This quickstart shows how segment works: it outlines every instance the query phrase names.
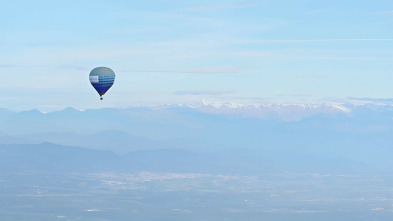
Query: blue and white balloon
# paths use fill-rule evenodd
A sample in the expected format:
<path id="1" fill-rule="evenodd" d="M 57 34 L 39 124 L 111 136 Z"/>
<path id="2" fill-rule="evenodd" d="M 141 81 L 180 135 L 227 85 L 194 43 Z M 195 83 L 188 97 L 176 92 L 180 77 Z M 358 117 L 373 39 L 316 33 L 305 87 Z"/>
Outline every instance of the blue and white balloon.
<path id="1" fill-rule="evenodd" d="M 89 77 L 92 85 L 96 90 L 100 96 L 101 101 L 103 99 L 102 96 L 111 88 L 114 83 L 115 78 L 115 74 L 113 70 L 109 68 L 105 67 L 97 67 L 92 70 Z"/>

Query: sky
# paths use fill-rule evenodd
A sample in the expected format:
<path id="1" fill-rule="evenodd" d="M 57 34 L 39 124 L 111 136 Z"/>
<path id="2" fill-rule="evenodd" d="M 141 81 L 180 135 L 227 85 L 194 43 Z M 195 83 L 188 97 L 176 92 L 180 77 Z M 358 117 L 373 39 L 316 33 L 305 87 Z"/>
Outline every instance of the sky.
<path id="1" fill-rule="evenodd" d="M 205 0 L 87 1 L 9 1 L 1 0 L 0 15 L 0 107 L 15 110 L 26 110 L 35 108 L 44 111 L 48 111 L 71 107 L 79 109 L 111 107 L 123 107 L 165 104 L 189 103 L 201 100 L 242 103 L 275 103 L 320 102 L 336 98 L 393 98 L 393 74 L 392 70 L 393 52 L 393 0 L 336 0 L 326 1 L 304 0 L 246 0 Z M 88 75 L 91 69 L 100 66 L 112 67 L 116 74 L 116 82 L 101 102 L 89 81 Z"/>

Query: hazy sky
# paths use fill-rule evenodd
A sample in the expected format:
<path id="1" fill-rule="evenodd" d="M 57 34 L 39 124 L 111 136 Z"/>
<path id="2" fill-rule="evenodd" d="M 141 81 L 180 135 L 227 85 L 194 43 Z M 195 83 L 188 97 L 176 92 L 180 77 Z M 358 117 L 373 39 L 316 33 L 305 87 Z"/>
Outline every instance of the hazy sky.
<path id="1" fill-rule="evenodd" d="M 0 13 L 0 107 L 21 110 L 35 108 L 46 110 L 58 109 L 69 106 L 79 108 L 118 107 L 170 103 L 188 103 L 202 99 L 243 103 L 289 102 L 306 102 L 335 97 L 357 97 L 386 98 L 393 97 L 393 0 L 341 0 L 319 1 L 312 0 L 230 1 L 210 0 L 82 1 L 1 1 Z M 96 66 L 109 66 L 118 74 L 115 84 L 102 101 L 89 83 L 89 71 Z"/>

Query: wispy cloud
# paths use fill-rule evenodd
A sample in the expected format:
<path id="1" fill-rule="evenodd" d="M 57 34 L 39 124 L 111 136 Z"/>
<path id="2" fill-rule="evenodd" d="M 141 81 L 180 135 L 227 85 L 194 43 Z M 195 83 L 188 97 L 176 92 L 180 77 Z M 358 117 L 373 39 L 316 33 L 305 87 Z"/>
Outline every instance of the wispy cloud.
<path id="1" fill-rule="evenodd" d="M 92 69 L 93 68 L 88 66 L 82 65 L 59 65 L 61 66 L 57 66 L 61 69 L 71 70 L 82 71 L 87 71 Z"/>
<path id="2" fill-rule="evenodd" d="M 306 14 L 318 14 L 323 13 L 328 11 L 328 9 L 327 8 L 323 8 L 323 9 L 312 10 L 307 12 Z"/>
<path id="3" fill-rule="evenodd" d="M 314 96 L 311 94 L 278 94 L 274 96 L 277 98 L 296 98 L 300 99 L 311 98 Z"/>
<path id="4" fill-rule="evenodd" d="M 236 67 L 226 66 L 224 67 L 213 67 L 199 68 L 183 70 L 119 70 L 116 72 L 121 72 L 140 73 L 175 73 L 194 74 L 225 74 L 242 73 L 246 73 L 246 72 Z"/>
<path id="5" fill-rule="evenodd" d="M 18 64 L 0 64 L 0 69 L 15 68 L 34 68 L 38 69 L 43 68 L 41 69 L 50 68 L 56 68 L 70 70 L 86 71 L 91 70 L 92 67 L 85 66 L 71 65 L 36 65 Z"/>
<path id="6" fill-rule="evenodd" d="M 25 67 L 22 65 L 8 64 L 0 64 L 0 69 L 11 68 Z"/>
<path id="7" fill-rule="evenodd" d="M 383 208 L 373 208 L 372 211 L 382 211 L 386 209 Z"/>
<path id="8" fill-rule="evenodd" d="M 247 103 L 264 103 L 268 102 L 275 99 L 273 98 L 275 97 L 268 97 L 250 96 L 235 96 L 229 95 L 225 96 L 225 95 L 221 97 L 223 99 L 220 101 L 224 102 L 231 101 L 238 101 L 243 103 L 244 101 Z"/>
<path id="9" fill-rule="evenodd" d="M 348 97 L 349 100 L 362 101 L 366 102 L 370 102 L 375 103 L 375 102 L 380 103 L 393 103 L 393 98 L 362 98 L 352 97 Z"/>
<path id="10" fill-rule="evenodd" d="M 229 66 L 225 66 L 221 67 L 214 67 L 198 68 L 187 71 L 190 73 L 201 73 L 212 74 L 229 73 L 243 73 L 244 71 L 237 67 Z"/>
<path id="11" fill-rule="evenodd" d="M 376 13 L 378 14 L 393 14 L 393 10 L 389 11 L 382 11 Z"/>
<path id="12" fill-rule="evenodd" d="M 255 2 L 253 3 L 235 4 L 231 4 L 221 5 L 206 7 L 200 7 L 184 8 L 175 10 L 175 11 L 180 12 L 198 12 L 209 11 L 218 10 L 229 9 L 240 8 L 256 6 L 261 4 L 262 3 Z"/>
<path id="13" fill-rule="evenodd" d="M 215 91 L 209 90 L 186 90 L 182 91 L 178 91 L 174 92 L 174 94 L 179 95 L 219 95 L 235 93 L 235 91 L 229 90 L 219 90 Z"/>
<path id="14" fill-rule="evenodd" d="M 296 39 L 278 40 L 262 40 L 250 41 L 247 43 L 299 43 L 318 42 L 340 42 L 359 41 L 393 41 L 393 38 L 351 38 L 347 39 L 300 39 L 294 40 Z"/>
<path id="15" fill-rule="evenodd" d="M 366 104 L 385 105 L 392 105 L 393 103 L 393 98 L 382 98 L 362 97 L 347 97 L 343 98 L 335 97 L 324 97 L 326 98 L 319 99 L 318 102 L 327 103 L 334 103 L 349 104 L 362 105 Z"/>
<path id="16" fill-rule="evenodd" d="M 317 78 L 296 78 L 291 81 L 302 82 L 314 82 L 320 80 Z"/>

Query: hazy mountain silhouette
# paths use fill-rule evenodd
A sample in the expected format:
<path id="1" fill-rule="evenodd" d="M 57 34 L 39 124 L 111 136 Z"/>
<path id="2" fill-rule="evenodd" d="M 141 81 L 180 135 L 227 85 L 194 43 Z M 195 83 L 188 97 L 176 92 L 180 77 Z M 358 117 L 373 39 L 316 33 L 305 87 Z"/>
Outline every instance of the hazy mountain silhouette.
<path id="1" fill-rule="evenodd" d="M 26 144 L 6 145 L 0 145 L 0 167 L 4 172 L 17 171 L 27 171 L 31 170 L 46 171 L 78 171 L 78 172 L 110 169 L 112 170 L 118 168 L 119 163 L 121 163 L 118 156 L 111 152 L 107 151 L 92 150 L 84 148 L 70 147 L 48 143 L 44 143 L 40 144 L 34 144 L 30 145 Z"/>
<path id="2" fill-rule="evenodd" d="M 290 121 L 283 119 L 248 116 L 238 113 L 246 111 L 252 107 L 237 106 L 232 104 L 224 106 L 207 104 L 209 110 L 215 108 L 215 113 L 208 113 L 199 106 L 162 106 L 149 108 L 103 109 L 79 111 L 71 108 L 45 114 L 35 110 L 20 112 L 16 112 L 0 109 L 0 130 L 8 135 L 0 135 L 0 143 L 6 144 L 13 143 L 39 143 L 47 141 L 68 146 L 77 146 L 100 150 L 105 150 L 122 154 L 138 151 L 144 156 L 148 157 L 149 153 L 154 154 L 148 151 L 176 150 L 215 156 L 224 161 L 231 161 L 235 164 L 247 165 L 257 155 L 256 161 L 272 162 L 271 165 L 301 165 L 305 160 L 311 162 L 321 156 L 336 160 L 334 165 L 340 165 L 340 159 L 346 162 L 354 162 L 382 169 L 393 168 L 393 163 L 390 158 L 393 153 L 392 147 L 393 139 L 393 109 L 391 105 L 319 105 L 310 106 L 292 105 L 272 106 L 270 112 L 279 111 L 280 115 L 287 111 L 292 115 L 291 108 L 295 108 L 299 112 L 302 107 L 305 113 L 300 114 L 302 120 Z M 165 163 L 166 166 L 188 157 L 181 156 Z M 327 161 L 322 159 L 321 161 L 315 160 L 315 164 Z M 200 159 L 200 155 L 194 156 L 196 160 Z M 263 105 L 262 110 L 270 107 Z M 130 160 L 133 155 L 127 155 Z M 156 162 L 161 162 L 157 156 Z"/>
<path id="3" fill-rule="evenodd" d="M 44 143 L 40 144 L 34 144 L 0 145 L 0 167 L 3 172 L 18 171 L 74 172 L 121 171 L 129 172 L 136 171 L 197 173 L 253 174 L 268 173 L 281 171 L 304 172 L 344 172 L 365 171 L 365 165 L 358 163 L 335 158 L 307 154 L 291 151 L 290 153 L 279 151 L 263 151 L 244 154 L 232 152 L 220 154 L 203 154 L 185 150 L 173 149 L 169 150 L 167 149 L 136 151 L 120 156 L 108 151 L 95 150 L 83 148 L 58 145 L 50 143 Z"/>

